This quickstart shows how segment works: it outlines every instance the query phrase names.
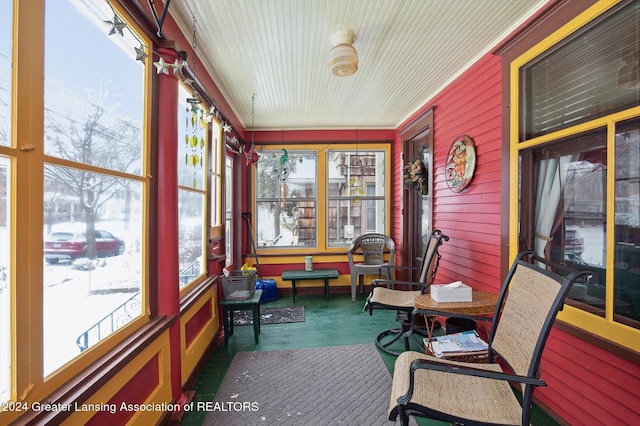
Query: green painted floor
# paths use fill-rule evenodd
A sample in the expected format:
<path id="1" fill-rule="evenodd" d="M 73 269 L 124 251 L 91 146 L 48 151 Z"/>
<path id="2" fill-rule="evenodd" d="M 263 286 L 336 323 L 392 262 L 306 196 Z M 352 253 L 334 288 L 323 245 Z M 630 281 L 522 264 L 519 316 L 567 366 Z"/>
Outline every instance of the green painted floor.
<path id="1" fill-rule="evenodd" d="M 236 326 L 227 346 L 217 348 L 208 361 L 195 386 L 196 394 L 193 401 L 212 401 L 221 383 L 235 353 L 243 351 L 259 351 L 280 350 L 369 343 L 373 343 L 377 335 L 382 331 L 396 326 L 395 313 L 377 310 L 371 316 L 363 310 L 365 295 L 359 294 L 356 302 L 352 302 L 349 294 L 331 295 L 329 302 L 322 295 L 296 296 L 296 305 L 305 305 L 306 321 L 299 323 L 277 324 L 262 324 L 259 344 L 255 344 L 253 326 Z M 206 411 L 191 411 L 184 416 L 182 424 L 190 426 L 202 425 L 206 416 Z M 530 423 L 534 425 L 558 425 L 552 419 L 539 409 L 535 409 Z M 289 306 L 294 304 L 290 295 L 261 305 L 265 307 Z M 391 372 L 395 357 L 384 353 L 380 354 Z M 419 419 L 419 425 L 444 425 L 445 423 Z M 396 343 L 400 349 L 402 344 Z"/>

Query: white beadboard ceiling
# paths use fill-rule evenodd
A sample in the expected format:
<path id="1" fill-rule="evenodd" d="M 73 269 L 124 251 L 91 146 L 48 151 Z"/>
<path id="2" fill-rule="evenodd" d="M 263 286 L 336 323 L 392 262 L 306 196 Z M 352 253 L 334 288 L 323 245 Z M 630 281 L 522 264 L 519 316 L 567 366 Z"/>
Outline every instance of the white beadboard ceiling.
<path id="1" fill-rule="evenodd" d="M 192 40 L 195 16 L 197 57 L 196 74 L 202 66 L 209 72 L 245 129 L 269 130 L 316 129 L 395 129 L 448 84 L 545 4 L 549 0 L 172 0 L 169 9 L 188 40 Z M 328 56 L 331 48 L 330 35 L 341 30 L 353 30 L 356 38 L 353 45 L 359 54 L 359 68 L 354 76 L 341 78 L 334 77 L 328 69 Z M 256 99 L 252 119 L 252 94 Z"/>

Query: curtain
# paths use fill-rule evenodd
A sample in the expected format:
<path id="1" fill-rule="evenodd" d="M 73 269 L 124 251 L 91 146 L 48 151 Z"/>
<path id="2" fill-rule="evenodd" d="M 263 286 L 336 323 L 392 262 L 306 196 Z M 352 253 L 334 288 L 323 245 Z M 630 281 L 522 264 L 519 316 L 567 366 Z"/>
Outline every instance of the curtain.
<path id="1" fill-rule="evenodd" d="M 537 178 L 536 187 L 536 203 L 535 232 L 534 246 L 536 254 L 545 258 L 550 259 L 550 245 L 553 235 L 563 222 L 564 218 L 564 199 L 563 201 L 565 174 L 566 166 L 570 163 L 578 160 L 578 155 L 568 155 L 557 158 L 549 158 L 539 161 L 536 165 L 536 174 Z"/>

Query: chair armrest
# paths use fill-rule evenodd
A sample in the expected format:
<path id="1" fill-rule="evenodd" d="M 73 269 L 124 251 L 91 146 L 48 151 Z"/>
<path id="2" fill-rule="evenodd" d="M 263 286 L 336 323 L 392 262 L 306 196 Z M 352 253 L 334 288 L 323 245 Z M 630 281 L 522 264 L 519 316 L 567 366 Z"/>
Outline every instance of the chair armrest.
<path id="1" fill-rule="evenodd" d="M 480 377 L 497 380 L 519 383 L 536 386 L 546 386 L 545 382 L 538 378 L 518 375 L 509 373 L 486 370 L 478 368 L 447 363 L 446 361 L 442 362 L 425 359 L 416 359 L 411 362 L 409 374 L 410 374 L 409 387 L 406 394 L 397 399 L 399 404 L 408 404 L 413 395 L 415 383 L 415 372 L 421 369 L 439 371 L 454 374 L 459 374 Z"/>

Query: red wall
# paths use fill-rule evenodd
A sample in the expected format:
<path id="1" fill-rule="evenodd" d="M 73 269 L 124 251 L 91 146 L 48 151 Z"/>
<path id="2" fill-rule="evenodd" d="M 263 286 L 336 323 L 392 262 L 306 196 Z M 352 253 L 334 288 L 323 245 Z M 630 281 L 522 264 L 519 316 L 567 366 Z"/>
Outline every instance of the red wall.
<path id="1" fill-rule="evenodd" d="M 618 357 L 607 351 L 586 343 L 568 333 L 553 329 L 543 356 L 542 374 L 549 387 L 543 389 L 538 396 L 545 404 L 569 424 L 576 425 L 640 425 L 640 365 Z"/>
<path id="2" fill-rule="evenodd" d="M 501 58 L 493 55 L 486 55 L 427 104 L 422 111 L 434 106 L 434 229 L 440 229 L 452 239 L 441 247 L 442 257 L 436 278 L 438 282 L 463 281 L 480 290 L 497 291 L 500 285 L 500 257 L 507 254 L 500 250 L 500 224 L 510 218 L 501 216 L 501 174 L 510 172 L 501 168 L 503 142 L 501 126 L 502 103 Z M 534 393 L 535 399 L 569 424 L 600 425 L 640 424 L 640 366 L 559 330 L 553 329 L 543 355 L 541 376 L 549 386 L 540 388 Z M 445 157 L 449 147 L 455 138 L 463 134 L 469 135 L 475 141 L 477 157 L 476 173 L 470 186 L 460 194 L 449 190 L 444 178 Z M 398 172 L 394 185 L 394 207 L 402 206 L 402 182 Z M 399 138 L 395 140 L 394 166 L 401 171 L 400 152 L 402 148 Z M 393 232 L 396 240 L 401 240 L 401 221 L 395 215 Z"/>
<path id="3" fill-rule="evenodd" d="M 434 192 L 433 227 L 440 230 L 452 239 L 441 247 L 442 257 L 436 279 L 440 283 L 461 280 L 479 290 L 497 291 L 500 285 L 500 259 L 501 143 L 501 63 L 499 57 L 487 55 L 428 103 L 424 109 L 434 106 Z M 446 154 L 452 142 L 460 135 L 469 135 L 476 145 L 477 167 L 471 185 L 461 193 L 454 193 L 448 187 L 444 177 Z M 399 175 L 394 184 L 396 195 L 394 205 L 401 205 L 402 183 Z M 396 140 L 395 150 L 401 151 L 400 141 Z M 395 228 L 396 235 L 401 235 L 400 228 Z M 398 156 L 397 168 L 402 166 Z"/>

